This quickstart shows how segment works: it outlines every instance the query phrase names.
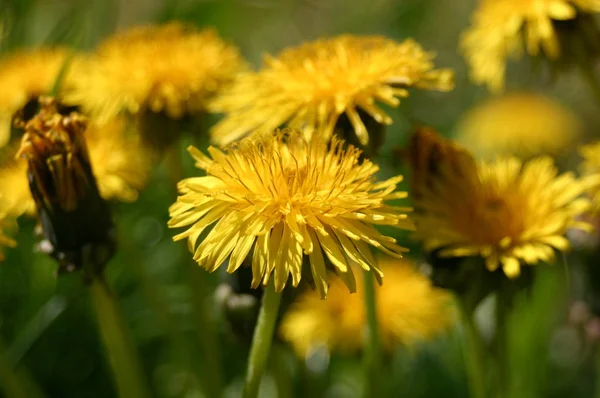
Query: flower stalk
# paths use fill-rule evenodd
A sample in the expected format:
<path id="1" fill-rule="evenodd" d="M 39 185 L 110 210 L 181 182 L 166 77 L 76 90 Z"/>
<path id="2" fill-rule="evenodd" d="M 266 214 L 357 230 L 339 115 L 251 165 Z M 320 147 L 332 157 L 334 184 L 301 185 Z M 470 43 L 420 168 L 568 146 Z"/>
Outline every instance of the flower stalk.
<path id="1" fill-rule="evenodd" d="M 381 346 L 377 316 L 377 305 L 375 291 L 375 281 L 371 271 L 364 271 L 364 287 L 367 327 L 367 339 L 365 353 L 364 363 L 366 374 L 366 382 L 365 397 L 375 397 L 380 396 L 379 391 L 380 382 Z"/>
<path id="2" fill-rule="evenodd" d="M 470 398 L 486 398 L 486 384 L 484 372 L 486 368 L 485 353 L 486 348 L 483 341 L 479 330 L 474 320 L 471 312 L 467 308 L 460 298 L 456 301 L 461 303 L 459 304 L 465 335 L 465 341 L 463 345 L 464 349 L 464 355 L 466 362 L 469 392 Z"/>
<path id="3" fill-rule="evenodd" d="M 274 281 L 270 281 L 265 287 L 258 319 L 254 332 L 248 363 L 245 383 L 243 391 L 243 398 L 257 398 L 261 379 L 267 363 L 274 333 L 275 326 L 278 315 L 282 294 L 275 291 Z"/>
<path id="4" fill-rule="evenodd" d="M 150 396 L 135 346 L 127 328 L 114 295 L 110 288 L 102 276 L 94 278 L 89 288 L 90 294 L 95 310 L 99 327 L 115 380 L 119 397 L 124 398 L 144 398 Z"/>

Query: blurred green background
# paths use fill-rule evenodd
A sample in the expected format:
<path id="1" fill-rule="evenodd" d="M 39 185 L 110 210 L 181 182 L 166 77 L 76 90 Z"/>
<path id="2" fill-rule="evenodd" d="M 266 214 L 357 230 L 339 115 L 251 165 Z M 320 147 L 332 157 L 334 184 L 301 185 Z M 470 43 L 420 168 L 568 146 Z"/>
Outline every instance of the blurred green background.
<path id="1" fill-rule="evenodd" d="M 212 1 L 190 0 L 0 0 L 4 37 L 0 48 L 3 55 L 21 47 L 59 43 L 90 50 L 106 35 L 131 25 L 178 19 L 217 28 L 224 37 L 240 46 L 243 55 L 256 66 L 265 52 L 272 53 L 307 40 L 344 33 L 381 34 L 400 40 L 411 37 L 438 54 L 436 65 L 456 70 L 456 89 L 448 94 L 415 90 L 398 108 L 388 110 L 395 123 L 387 129 L 386 144 L 379 159 L 384 176 L 405 169 L 395 150 L 405 144 L 414 122 L 430 124 L 450 136 L 463 111 L 488 95 L 484 89 L 470 85 L 465 64 L 457 49 L 461 30 L 467 26 L 475 0 L 228 0 Z M 218 284 L 229 278 L 219 272 L 210 276 L 209 285 L 197 287 L 197 270 L 183 243 L 172 243 L 173 232 L 167 229 L 168 208 L 177 195 L 164 164 L 155 168 L 149 185 L 135 204 L 114 206 L 117 223 L 119 251 L 106 270 L 109 282 L 115 290 L 142 356 L 144 368 L 157 397 L 206 397 L 206 386 L 215 381 L 211 349 L 219 349 L 226 397 L 239 397 L 249 346 L 250 332 L 228 322 L 213 294 Z M 0 343 L 5 354 L 0 364 L 0 375 L 10 367 L 19 370 L 21 377 L 34 379 L 46 396 L 63 398 L 112 397 L 116 395 L 82 277 L 78 274 L 57 276 L 54 261 L 35 251 L 34 222 L 22 220 L 17 238 L 19 248 L 7 251 L 7 259 L 0 267 Z M 596 339 L 568 318 L 573 301 L 590 297 L 584 273 L 578 270 L 579 256 L 572 255 L 552 267 L 544 267 L 534 287 L 517 300 L 510 339 L 512 397 L 592 397 L 594 388 Z M 385 390 L 390 397 L 467 397 L 467 388 L 462 351 L 462 332 L 459 326 L 447 335 L 414 350 L 399 349 L 385 358 Z M 358 397 L 364 381 L 360 358 L 339 356 L 299 359 L 282 342 L 275 342 L 269 370 L 278 378 L 267 377 L 263 386 L 265 396 Z M 552 95 L 569 105 L 588 125 L 586 139 L 593 138 L 600 114 L 585 85 L 577 75 L 564 74 L 557 81 L 529 76 L 527 63 L 511 70 L 510 88 L 527 88 Z M 207 311 L 218 320 L 219 347 L 206 345 L 198 329 L 215 326 L 203 324 L 204 314 L 198 312 Z M 482 325 L 491 327 L 485 302 L 479 314 Z M 183 173 L 188 177 L 195 173 L 189 160 Z M 179 143 L 184 160 L 188 142 Z M 420 256 L 416 246 L 412 256 Z M 200 146 L 208 146 L 206 137 Z"/>

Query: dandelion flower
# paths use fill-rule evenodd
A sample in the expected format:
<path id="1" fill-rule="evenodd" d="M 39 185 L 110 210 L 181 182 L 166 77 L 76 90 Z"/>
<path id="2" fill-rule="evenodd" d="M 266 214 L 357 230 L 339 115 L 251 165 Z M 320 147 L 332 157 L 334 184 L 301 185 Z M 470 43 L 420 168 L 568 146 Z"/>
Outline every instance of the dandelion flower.
<path id="1" fill-rule="evenodd" d="M 450 292 L 432 286 L 428 278 L 418 272 L 410 261 L 402 260 L 387 260 L 380 262 L 380 266 L 385 275 L 385 281 L 376 291 L 377 310 L 381 339 L 385 347 L 389 349 L 396 344 L 401 344 L 409 347 L 419 342 L 428 340 L 447 330 L 453 321 L 452 300 Z M 364 346 L 366 339 L 366 321 L 362 290 L 364 281 L 361 277 L 357 294 L 349 294 L 340 282 L 336 281 L 331 284 L 327 300 L 323 300 L 313 291 L 304 292 L 292 305 L 283 318 L 279 333 L 285 341 L 289 342 L 300 356 L 305 356 L 318 347 L 327 347 L 330 351 L 353 352 L 360 350 Z"/>
<path id="2" fill-rule="evenodd" d="M 4 260 L 4 255 L 2 251 L 2 247 L 16 247 L 16 242 L 12 239 L 6 234 L 6 230 L 12 227 L 14 223 L 8 218 L 6 214 L 0 213 L 0 262 Z"/>
<path id="3" fill-rule="evenodd" d="M 86 144 L 92 168 L 100 194 L 106 200 L 117 200 L 125 202 L 132 202 L 137 199 L 139 191 L 145 186 L 150 170 L 149 156 L 140 141 L 139 136 L 128 130 L 126 122 L 121 117 L 101 125 L 90 124 L 83 134 Z M 8 147 L 0 158 L 0 204 L 11 216 L 18 217 L 24 214 L 33 215 L 36 209 L 30 190 L 27 175 L 27 160 L 17 156 L 18 148 Z"/>
<path id="4" fill-rule="evenodd" d="M 465 114 L 457 129 L 457 141 L 476 154 L 486 158 L 490 158 L 500 155 L 514 155 L 525 158 L 541 154 L 555 155 L 569 147 L 579 138 L 582 126 L 579 119 L 566 107 L 550 98 L 533 93 L 521 92 L 516 92 L 492 98 L 476 106 Z"/>
<path id="5" fill-rule="evenodd" d="M 521 265 L 553 261 L 556 250 L 563 251 L 569 249 L 569 241 L 564 237 L 569 228 L 589 230 L 590 224 L 576 220 L 591 205 L 587 199 L 580 197 L 588 187 L 588 182 L 576 179 L 572 173 L 559 174 L 550 156 L 541 156 L 524 162 L 514 157 L 506 157 L 491 161 L 476 162 L 468 153 L 455 149 L 439 137 L 430 134 L 418 136 L 415 140 L 421 140 L 421 147 L 446 147 L 445 156 L 438 156 L 429 174 L 419 180 L 419 194 L 415 203 L 416 238 L 423 241 L 426 251 L 436 251 L 440 257 L 455 257 L 480 256 L 485 259 L 486 267 L 492 272 L 501 266 L 506 276 L 513 278 L 519 276 Z M 438 140 L 437 144 L 427 144 L 428 140 Z M 413 164 L 416 169 L 428 163 Z M 422 150 L 423 154 L 440 152 Z"/>
<path id="6" fill-rule="evenodd" d="M 369 134 L 365 125 L 366 119 L 373 119 L 380 124 L 392 124 L 392 119 L 374 103 L 378 102 L 391 106 L 398 106 L 399 98 L 408 96 L 408 88 L 414 87 L 431 90 L 448 91 L 453 88 L 453 71 L 446 69 L 435 69 L 433 62 L 434 55 L 425 51 L 414 40 L 407 40 L 401 43 L 379 36 L 369 36 L 361 37 L 345 35 L 334 38 L 316 41 L 285 50 L 276 57 L 266 56 L 263 70 L 241 74 L 232 87 L 221 94 L 211 106 L 213 111 L 227 114 L 225 118 L 213 128 L 211 134 L 214 142 L 220 145 L 228 144 L 255 130 L 271 131 L 284 125 L 302 130 L 308 139 L 316 130 L 328 141 L 334 133 L 337 122 L 343 118 L 349 121 L 360 143 L 365 146 L 369 141 Z"/>
<path id="7" fill-rule="evenodd" d="M 137 114 L 147 109 L 156 113 L 165 113 L 169 118 L 178 119 L 187 114 L 204 110 L 208 101 L 223 85 L 229 83 L 235 73 L 244 68 L 245 64 L 236 48 L 226 43 L 211 28 L 199 31 L 188 25 L 176 21 L 164 25 L 137 27 L 114 35 L 100 44 L 95 53 L 89 58 L 89 73 L 78 74 L 72 91 L 65 94 L 65 100 L 72 104 L 80 105 L 100 122 L 111 120 L 121 113 Z"/>
<path id="8" fill-rule="evenodd" d="M 22 50 L 4 57 L 0 62 L 0 109 L 0 148 L 9 142 L 11 134 L 12 118 L 15 113 L 27 105 L 29 101 L 36 98 L 40 95 L 49 93 L 54 85 L 59 73 L 65 62 L 67 55 L 67 51 L 61 48 L 41 48 L 30 50 Z"/>
<path id="9" fill-rule="evenodd" d="M 521 56 L 524 51 L 533 56 L 543 53 L 548 59 L 557 59 L 562 51 L 556 25 L 562 21 L 575 21 L 587 13 L 600 12 L 600 0 L 483 0 L 473 15 L 472 24 L 464 34 L 461 43 L 462 49 L 470 66 L 473 80 L 479 84 L 486 84 L 493 91 L 501 91 L 504 86 L 507 59 Z M 581 36 L 578 40 L 584 40 Z"/>
<path id="10" fill-rule="evenodd" d="M 366 270 L 373 270 L 380 280 L 382 275 L 372 256 L 369 244 L 391 255 L 399 256 L 407 250 L 397 245 L 396 240 L 377 231 L 372 225 L 386 225 L 406 229 L 412 228 L 412 224 L 405 213 L 411 209 L 389 205 L 387 201 L 407 197 L 406 192 L 395 192 L 396 186 L 402 179 L 401 175 L 378 183 L 374 178 L 379 167 L 367 160 L 360 161 L 361 151 L 353 147 L 343 150 L 343 141 L 334 138 L 329 146 L 319 136 L 308 142 L 296 131 L 273 134 L 255 134 L 228 148 L 223 152 L 213 147 L 208 150 L 212 159 L 191 146 L 190 151 L 198 168 L 206 171 L 207 176 L 186 179 L 179 183 L 180 195 L 176 203 L 171 206 L 169 226 L 174 228 L 189 227 L 186 231 L 174 237 L 175 241 L 186 238 L 195 260 L 208 271 L 214 271 L 229 258 L 227 270 L 230 274 L 237 270 L 252 248 L 253 287 L 266 284 L 273 273 L 275 291 L 281 292 L 291 274 L 293 287 L 300 282 L 304 254 L 308 255 L 314 281 L 322 298 L 327 293 L 327 268 L 323 252 L 332 264 L 332 270 L 340 276 L 352 291 L 356 287 L 351 265 L 356 264 Z M 204 229 L 217 222 L 198 246 L 197 243 Z"/>
<path id="11" fill-rule="evenodd" d="M 124 202 L 133 202 L 137 200 L 139 191 L 146 185 L 151 166 L 150 161 L 151 156 L 140 141 L 139 135 L 127 128 L 127 122 L 122 118 L 116 118 L 102 125 L 91 124 L 84 134 L 88 148 L 93 172 L 96 179 L 101 196 L 106 200 L 118 200 Z"/>

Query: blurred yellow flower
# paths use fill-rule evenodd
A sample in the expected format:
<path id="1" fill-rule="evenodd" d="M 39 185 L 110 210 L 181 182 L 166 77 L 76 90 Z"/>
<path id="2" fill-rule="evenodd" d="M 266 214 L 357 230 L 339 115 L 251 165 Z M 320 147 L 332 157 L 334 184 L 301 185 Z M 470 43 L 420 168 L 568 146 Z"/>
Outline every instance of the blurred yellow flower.
<path id="1" fill-rule="evenodd" d="M 596 176 L 600 178 L 600 141 L 598 141 L 581 147 L 580 152 L 583 157 L 583 161 L 581 164 L 581 171 L 584 176 Z M 594 209 L 596 211 L 600 210 L 600 186 L 594 186 L 590 188 Z"/>
<path id="2" fill-rule="evenodd" d="M 16 242 L 12 239 L 6 234 L 6 230 L 13 226 L 14 222 L 9 219 L 6 214 L 0 212 L 0 262 L 4 260 L 4 255 L 2 249 L 4 247 L 16 247 Z"/>
<path id="3" fill-rule="evenodd" d="M 291 273 L 293 287 L 300 282 L 304 254 L 309 256 L 313 277 L 322 298 L 327 294 L 327 274 L 323 251 L 337 273 L 352 291 L 356 286 L 350 265 L 357 264 L 366 270 L 372 269 L 380 279 L 381 273 L 372 256 L 369 244 L 391 255 L 399 256 L 407 250 L 396 244 L 396 240 L 377 231 L 372 224 L 385 225 L 406 229 L 412 228 L 412 224 L 405 213 L 410 209 L 388 205 L 387 201 L 407 197 L 406 192 L 395 192 L 396 186 L 402 179 L 401 175 L 378 183 L 374 175 L 380 168 L 368 160 L 360 161 L 360 151 L 353 147 L 343 149 L 343 141 L 335 139 L 328 145 L 318 136 L 309 143 L 296 131 L 265 134 L 254 134 L 222 152 L 214 147 L 208 149 L 211 159 L 192 146 L 189 151 L 196 161 L 196 166 L 207 172 L 208 176 L 185 179 L 178 184 L 181 195 L 171 207 L 169 226 L 173 228 L 189 227 L 186 231 L 174 237 L 175 241 L 189 237 L 189 248 L 197 262 L 210 272 L 215 271 L 229 256 L 228 273 L 235 272 L 254 246 L 252 265 L 253 278 L 252 286 L 266 285 L 273 273 L 276 291 L 282 291 Z M 204 230 L 214 222 L 218 222 L 197 247 L 196 243 Z"/>
<path id="4" fill-rule="evenodd" d="M 146 109 L 156 113 L 163 112 L 170 118 L 178 119 L 187 114 L 204 110 L 208 101 L 223 85 L 229 83 L 234 74 L 245 68 L 245 63 L 235 47 L 224 42 L 213 29 L 199 31 L 189 25 L 177 22 L 171 22 L 165 25 L 137 27 L 114 35 L 100 44 L 95 53 L 89 57 L 87 73 L 77 74 L 72 91 L 65 94 L 65 101 L 75 105 L 80 105 L 96 119 L 102 122 L 112 119 L 122 112 L 135 114 Z"/>
<path id="5" fill-rule="evenodd" d="M 483 161 L 477 162 L 465 151 L 452 150 L 434 160 L 435 167 L 431 168 L 432 172 L 420 180 L 419 193 L 415 201 L 415 222 L 417 226 L 416 238 L 423 241 L 426 251 L 438 251 L 438 256 L 446 257 L 482 256 L 488 269 L 493 272 L 500 266 L 508 277 L 514 278 L 520 274 L 520 267 L 523 263 L 532 265 L 541 261 L 548 262 L 554 260 L 555 250 L 566 251 L 570 246 L 565 234 L 570 227 L 589 231 L 590 225 L 576 219 L 591 206 L 587 199 L 580 197 L 588 188 L 589 182 L 576 179 L 572 173 L 559 174 L 550 157 L 542 156 L 524 162 L 514 157 L 500 158 L 491 162 Z M 442 140 L 438 146 L 453 146 L 444 143 L 442 138 L 431 135 L 421 140 Z"/>
<path id="6" fill-rule="evenodd" d="M 385 274 L 384 283 L 376 289 L 377 312 L 382 342 L 387 349 L 392 348 L 396 344 L 410 346 L 422 341 L 430 339 L 447 330 L 453 321 L 452 297 L 449 292 L 432 286 L 428 278 L 418 272 L 410 261 L 386 259 L 379 264 Z M 300 296 L 284 316 L 280 328 L 280 334 L 283 339 L 291 344 L 299 356 L 305 356 L 321 345 L 332 351 L 353 352 L 362 348 L 366 340 L 366 322 L 363 289 L 363 277 L 360 281 L 356 294 L 350 294 L 339 281 L 332 281 L 327 300 L 323 300 L 313 291 L 307 291 Z"/>
<path id="7" fill-rule="evenodd" d="M 21 50 L 3 57 L 0 62 L 0 147 L 6 145 L 10 139 L 12 116 L 30 101 L 43 94 L 48 94 L 53 87 L 60 71 L 67 58 L 67 50 L 60 48 L 41 48 L 29 50 Z"/>
<path id="8" fill-rule="evenodd" d="M 517 92 L 491 98 L 476 106 L 467 112 L 458 125 L 456 139 L 464 146 L 479 156 L 489 158 L 499 155 L 514 155 L 524 158 L 540 154 L 548 154 L 555 155 L 573 145 L 580 136 L 582 128 L 580 120 L 566 107 L 551 98 L 532 93 L 522 92 Z"/>
<path id="9" fill-rule="evenodd" d="M 328 141 L 334 132 L 338 120 L 344 115 L 352 126 L 361 144 L 366 145 L 370 139 L 363 118 L 368 117 L 381 124 L 391 124 L 392 120 L 382 109 L 375 105 L 376 101 L 391 106 L 398 106 L 400 97 L 408 96 L 408 88 L 413 87 L 432 90 L 449 91 L 454 87 L 452 70 L 446 69 L 435 69 L 433 62 L 434 55 L 423 50 L 421 46 L 412 40 L 407 40 L 401 43 L 379 36 L 359 36 L 343 35 L 331 39 L 319 40 L 285 50 L 276 57 L 266 56 L 263 70 L 241 74 L 234 85 L 219 96 L 210 107 L 213 111 L 227 114 L 225 118 L 213 128 L 211 133 L 213 141 L 219 145 L 226 145 L 255 130 L 270 131 L 283 126 L 302 130 L 309 139 L 316 130 Z"/>
<path id="10" fill-rule="evenodd" d="M 128 130 L 125 122 L 121 119 L 115 119 L 101 126 L 91 124 L 84 133 L 93 171 L 101 196 L 106 200 L 119 200 L 125 202 L 132 202 L 137 199 L 138 191 L 144 187 L 150 171 L 150 157 L 140 143 L 139 136 Z M 15 157 L 19 148 L 8 148 L 0 159 L 0 206 L 13 216 L 17 217 L 24 214 L 33 215 L 36 209 L 30 190 L 27 175 L 27 160 Z"/>
<path id="11" fill-rule="evenodd" d="M 472 79 L 479 84 L 486 84 L 493 91 L 497 92 L 503 90 L 507 62 L 509 58 L 521 56 L 524 51 L 533 56 L 537 55 L 541 52 L 550 59 L 555 59 L 560 55 L 561 49 L 555 26 L 556 21 L 574 20 L 584 13 L 600 12 L 600 0 L 483 0 L 472 16 L 472 24 L 465 32 L 462 38 L 461 46 L 471 70 Z"/>
<path id="12" fill-rule="evenodd" d="M 139 191 L 145 186 L 151 169 L 151 156 L 141 143 L 139 135 L 129 129 L 126 122 L 123 118 L 116 118 L 100 126 L 93 124 L 86 130 L 85 134 L 91 163 L 101 196 L 106 200 L 117 200 L 125 202 L 133 202 L 137 200 Z"/>

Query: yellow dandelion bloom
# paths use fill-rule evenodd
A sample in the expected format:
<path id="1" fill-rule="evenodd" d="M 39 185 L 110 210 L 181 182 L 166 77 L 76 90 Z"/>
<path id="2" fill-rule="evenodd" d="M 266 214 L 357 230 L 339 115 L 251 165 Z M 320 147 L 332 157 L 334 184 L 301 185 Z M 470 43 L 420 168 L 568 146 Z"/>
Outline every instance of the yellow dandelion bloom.
<path id="1" fill-rule="evenodd" d="M 4 260 L 4 255 L 2 251 L 2 247 L 16 247 L 16 242 L 12 239 L 6 234 L 6 230 L 13 227 L 14 222 L 8 219 L 7 214 L 0 214 L 0 262 Z"/>
<path id="2" fill-rule="evenodd" d="M 30 50 L 22 50 L 9 55 L 0 60 L 0 107 L 0 147 L 6 145 L 10 139 L 13 115 L 22 108 L 31 100 L 36 98 L 40 95 L 49 93 L 54 85 L 59 73 L 65 62 L 67 55 L 67 51 L 61 48 L 41 48 Z"/>
<path id="3" fill-rule="evenodd" d="M 151 156 L 142 144 L 139 135 L 127 128 L 127 122 L 122 118 L 116 118 L 102 125 L 93 124 L 84 132 L 89 152 L 91 165 L 96 179 L 101 196 L 106 200 L 117 200 L 125 202 L 133 202 L 137 200 L 139 191 L 145 186 L 150 172 L 151 166 L 150 162 Z"/>
<path id="4" fill-rule="evenodd" d="M 492 98 L 476 106 L 467 112 L 463 117 L 457 128 L 457 141 L 478 155 L 488 158 L 498 155 L 514 155 L 525 158 L 540 154 L 548 154 L 555 155 L 573 145 L 580 136 L 582 128 L 580 120 L 566 107 L 551 98 L 529 92 L 516 92 Z"/>
<path id="5" fill-rule="evenodd" d="M 586 176 L 595 176 L 600 177 L 600 141 L 598 141 L 581 147 L 580 152 L 583 157 L 583 161 L 581 165 L 581 172 Z M 590 191 L 594 208 L 595 211 L 600 210 L 600 186 L 592 186 Z"/>
<path id="6" fill-rule="evenodd" d="M 406 192 L 395 192 L 397 184 L 402 180 L 401 176 L 378 182 L 374 179 L 379 167 L 368 160 L 360 161 L 360 150 L 353 147 L 343 150 L 343 142 L 335 138 L 329 146 L 321 139 L 315 138 L 309 143 L 296 131 L 273 134 L 256 134 L 227 149 L 223 152 L 213 147 L 208 149 L 211 159 L 192 146 L 189 151 L 196 161 L 196 166 L 207 172 L 208 176 L 185 179 L 179 183 L 180 195 L 176 203 L 171 206 L 169 226 L 174 228 L 189 227 L 186 231 L 174 237 L 175 241 L 189 237 L 189 247 L 198 263 L 212 273 L 229 257 L 227 272 L 232 273 L 238 268 L 254 246 L 252 258 L 253 286 L 266 285 L 273 273 L 276 292 L 283 289 L 290 275 L 294 287 L 300 282 L 304 254 L 308 255 L 314 280 L 321 296 L 325 297 L 327 290 L 327 271 L 323 251 L 335 270 L 352 291 L 356 287 L 351 265 L 356 264 L 366 270 L 372 269 L 380 280 L 382 275 L 371 254 L 370 245 L 392 255 L 399 256 L 407 250 L 397 245 L 396 240 L 377 231 L 372 224 L 388 225 L 398 228 L 411 229 L 412 224 L 405 213 L 410 209 L 388 205 L 386 201 L 407 197 Z M 205 229 L 216 221 L 216 224 L 196 248 L 197 242 Z"/>
<path id="7" fill-rule="evenodd" d="M 317 130 L 328 141 L 334 132 L 338 120 L 344 115 L 350 123 L 362 145 L 367 145 L 369 138 L 363 119 L 368 116 L 381 124 L 392 124 L 392 119 L 374 103 L 379 102 L 391 106 L 398 106 L 399 98 L 408 96 L 408 88 L 413 87 L 432 90 L 448 91 L 453 88 L 453 71 L 446 69 L 435 69 L 433 62 L 434 55 L 426 51 L 412 39 L 401 43 L 379 36 L 368 36 L 362 37 L 343 35 L 332 39 L 320 40 L 285 50 L 276 57 L 266 56 L 263 70 L 241 74 L 232 87 L 221 94 L 211 106 L 213 111 L 227 114 L 225 118 L 213 128 L 211 134 L 214 142 L 220 145 L 228 144 L 255 130 L 270 131 L 285 125 L 291 128 L 303 130 L 307 139 Z"/>
<path id="8" fill-rule="evenodd" d="M 555 59 L 560 55 L 561 49 L 555 26 L 556 21 L 564 21 L 573 20 L 583 13 L 591 13 L 600 12 L 600 0 L 483 0 L 473 15 L 471 27 L 464 33 L 461 44 L 464 53 L 470 66 L 473 80 L 479 84 L 486 84 L 494 91 L 503 90 L 507 59 L 520 56 L 524 51 L 533 56 L 543 53 L 548 58 Z"/>
<path id="9" fill-rule="evenodd" d="M 384 346 L 389 349 L 396 344 L 411 346 L 421 341 L 428 340 L 447 330 L 453 321 L 452 297 L 449 292 L 432 286 L 428 278 L 418 272 L 410 261 L 388 259 L 380 262 L 380 266 L 385 275 L 384 283 L 376 291 L 377 310 L 381 339 Z M 292 305 L 283 318 L 279 331 L 282 338 L 293 346 L 298 355 L 305 356 L 321 345 L 332 351 L 351 352 L 360 350 L 365 344 L 367 331 L 363 290 L 363 279 L 361 278 L 356 294 L 350 294 L 339 281 L 332 282 L 327 300 L 323 300 L 313 291 L 304 292 Z"/>
<path id="10" fill-rule="evenodd" d="M 16 156 L 19 149 L 18 145 L 15 147 L 11 145 L 4 150 L 0 159 L 0 208 L 4 209 L 6 213 L 14 217 L 18 217 L 24 214 L 33 215 L 36 211 L 36 207 L 31 194 L 27 174 L 27 161 Z"/>
<path id="11" fill-rule="evenodd" d="M 122 112 L 135 114 L 146 109 L 156 113 L 163 112 L 171 118 L 178 119 L 187 114 L 204 110 L 208 101 L 223 85 L 229 83 L 235 73 L 245 68 L 245 63 L 235 47 L 224 42 L 213 29 L 199 31 L 188 25 L 176 21 L 164 25 L 137 27 L 114 35 L 103 42 L 88 60 L 89 71 L 77 75 L 73 90 L 65 95 L 65 100 L 70 103 L 80 105 L 100 122 L 112 119 Z"/>
<path id="12" fill-rule="evenodd" d="M 553 261 L 556 250 L 565 251 L 570 246 L 565 234 L 569 228 L 589 229 L 589 224 L 577 221 L 577 217 L 586 211 L 590 204 L 587 199 L 580 197 L 589 185 L 586 181 L 578 180 L 571 172 L 559 175 L 551 157 L 541 156 L 524 162 L 514 157 L 501 158 L 490 162 L 486 161 L 476 162 L 467 152 L 451 149 L 431 161 L 435 166 L 429 174 L 419 180 L 419 194 L 415 203 L 416 238 L 423 241 L 426 251 L 437 251 L 440 257 L 480 256 L 485 259 L 487 268 L 492 272 L 501 266 L 507 276 L 513 278 L 519 275 L 521 265 Z M 422 135 L 423 147 L 427 146 L 426 140 L 436 139 L 443 142 L 429 146 L 448 147 L 452 148 L 452 144 L 445 144 L 440 137 Z"/>
<path id="13" fill-rule="evenodd" d="M 128 130 L 125 121 L 121 119 L 115 119 L 100 126 L 93 124 L 88 127 L 84 134 L 92 168 L 100 194 L 106 200 L 117 200 L 125 202 L 132 202 L 136 200 L 139 192 L 145 185 L 150 171 L 150 157 L 139 140 L 139 136 Z M 27 177 L 27 160 L 16 157 L 18 148 L 9 148 L 0 159 L 0 206 L 13 216 L 17 217 L 24 214 L 33 215 L 37 210 L 31 194 Z"/>

